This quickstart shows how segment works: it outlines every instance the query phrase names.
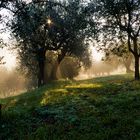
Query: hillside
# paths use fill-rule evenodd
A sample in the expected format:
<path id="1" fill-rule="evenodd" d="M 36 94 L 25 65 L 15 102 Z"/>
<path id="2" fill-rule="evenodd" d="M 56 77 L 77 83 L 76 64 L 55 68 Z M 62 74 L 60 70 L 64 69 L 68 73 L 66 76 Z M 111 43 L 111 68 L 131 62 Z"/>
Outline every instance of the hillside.
<path id="1" fill-rule="evenodd" d="M 140 139 L 140 81 L 133 81 L 132 75 L 115 75 L 117 76 L 112 76 L 79 81 L 59 81 L 51 83 L 39 89 L 22 94 L 18 96 L 1 99 L 0 102 L 2 105 L 2 110 L 0 134 L 0 139 L 3 140 L 57 140 L 131 140 Z"/>

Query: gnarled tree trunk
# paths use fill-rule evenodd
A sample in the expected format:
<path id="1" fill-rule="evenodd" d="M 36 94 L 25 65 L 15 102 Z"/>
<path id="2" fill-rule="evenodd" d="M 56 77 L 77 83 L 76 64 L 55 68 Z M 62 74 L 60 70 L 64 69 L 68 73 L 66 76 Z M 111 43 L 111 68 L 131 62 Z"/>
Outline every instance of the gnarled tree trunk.
<path id="1" fill-rule="evenodd" d="M 64 58 L 66 54 L 66 52 L 65 51 L 61 51 L 60 55 L 59 53 L 57 59 L 53 66 L 50 76 L 50 79 L 53 80 L 57 80 L 58 79 L 57 74 L 58 69 L 60 65 L 60 64 Z"/>

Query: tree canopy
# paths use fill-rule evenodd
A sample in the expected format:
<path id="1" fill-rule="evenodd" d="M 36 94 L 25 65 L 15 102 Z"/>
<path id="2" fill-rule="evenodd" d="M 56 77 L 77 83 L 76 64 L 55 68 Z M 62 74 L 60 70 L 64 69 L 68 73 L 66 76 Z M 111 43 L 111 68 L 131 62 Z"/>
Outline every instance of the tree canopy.
<path id="1" fill-rule="evenodd" d="M 56 61 L 53 68 L 52 77 L 50 78 L 56 78 L 55 74 L 61 61 L 67 56 L 77 57 L 85 66 L 89 66 L 90 62 L 90 57 L 88 49 L 89 44 L 89 40 L 96 39 L 98 44 L 102 44 L 106 48 L 104 49 L 107 53 L 112 52 L 121 57 L 126 55 L 129 50 L 134 57 L 135 61 L 135 79 L 139 79 L 139 61 L 140 53 L 139 49 L 140 21 L 140 4 L 139 0 L 95 0 L 88 1 L 76 0 L 61 1 L 53 0 L 54 1 L 46 0 L 33 0 L 29 2 L 22 0 L 18 1 L 6 0 L 1 2 L 1 7 L 6 8 L 13 12 L 14 16 L 11 25 L 11 29 L 14 36 L 17 40 L 18 44 L 17 46 L 18 54 L 21 66 L 25 67 L 28 73 L 30 73 L 37 77 L 38 81 L 38 86 L 45 84 L 44 75 L 44 71 L 46 55 L 46 51 L 54 51 L 56 55 L 55 57 Z"/>
<path id="2" fill-rule="evenodd" d="M 82 61 L 85 59 L 89 60 L 88 47 L 86 40 L 86 36 L 87 36 L 86 32 L 88 24 L 86 20 L 85 6 L 81 4 L 80 0 L 75 1 L 62 2 L 58 4 L 54 2 L 47 2 L 35 3 L 33 2 L 28 4 L 18 11 L 12 23 L 12 27 L 13 33 L 17 39 L 20 43 L 19 47 L 19 51 L 20 57 L 25 66 L 37 66 L 38 76 L 38 85 L 44 84 L 44 67 L 46 51 L 49 50 L 57 51 L 59 55 L 58 56 L 58 61 L 61 61 L 67 55 L 73 55 L 77 57 Z"/>
<path id="3" fill-rule="evenodd" d="M 118 1 L 112 0 L 97 0 L 97 2 L 99 5 L 98 7 L 100 11 L 100 22 L 102 26 L 103 30 L 103 34 L 105 34 L 105 38 L 107 38 L 109 41 L 110 42 L 114 43 L 115 41 L 117 42 L 116 45 L 119 42 L 123 43 L 127 41 L 128 43 L 128 48 L 129 50 L 133 55 L 135 59 L 135 79 L 139 79 L 139 59 L 140 55 L 139 46 L 140 26 L 140 1 L 138 0 L 116 0 Z M 105 43 L 107 43 L 106 40 L 105 41 Z"/>

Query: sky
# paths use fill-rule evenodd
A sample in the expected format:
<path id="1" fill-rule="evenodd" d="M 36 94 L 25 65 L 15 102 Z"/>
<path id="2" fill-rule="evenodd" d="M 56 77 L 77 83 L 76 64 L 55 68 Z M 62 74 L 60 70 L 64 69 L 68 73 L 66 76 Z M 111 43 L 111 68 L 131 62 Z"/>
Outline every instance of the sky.
<path id="1" fill-rule="evenodd" d="M 9 50 L 5 49 L 0 49 L 0 56 L 4 56 L 3 62 L 7 62 L 3 65 L 9 70 L 11 70 L 15 68 L 16 66 L 16 55 Z"/>
<path id="2" fill-rule="evenodd" d="M 97 51 L 95 47 L 93 47 L 91 48 L 92 52 L 92 56 L 94 61 L 98 62 L 102 60 L 103 54 L 101 52 Z"/>
<path id="3" fill-rule="evenodd" d="M 10 32 L 5 32 L 1 34 L 0 33 L 0 38 L 2 38 L 5 44 L 6 43 L 8 46 L 3 47 L 2 50 L 0 47 L 0 56 L 4 56 L 3 61 L 4 62 L 6 63 L 2 66 L 4 66 L 9 70 L 11 70 L 16 67 L 16 55 L 15 51 L 11 50 L 10 49 L 12 45 L 12 43 L 10 39 Z"/>
<path id="4" fill-rule="evenodd" d="M 3 62 L 7 62 L 2 66 L 5 66 L 8 70 L 12 70 L 16 65 L 16 57 L 15 52 L 11 51 L 8 46 L 6 48 L 5 46 L 2 50 L 0 47 L 0 56 L 4 56 Z M 2 18 L 3 16 L 5 21 L 4 23 L 0 23 L 0 30 L 1 31 L 1 29 L 5 29 L 6 27 L 6 30 L 3 32 L 0 32 L 0 37 L 1 38 L 3 39 L 4 43 L 8 43 L 6 44 L 11 45 L 12 43 L 10 37 L 10 32 L 7 28 L 6 25 L 7 22 L 8 24 L 8 21 L 11 17 L 9 11 L 8 11 L 4 9 L 5 10 L 1 10 L 0 13 L 2 16 Z M 7 16 L 8 18 L 8 19 L 6 18 Z"/>

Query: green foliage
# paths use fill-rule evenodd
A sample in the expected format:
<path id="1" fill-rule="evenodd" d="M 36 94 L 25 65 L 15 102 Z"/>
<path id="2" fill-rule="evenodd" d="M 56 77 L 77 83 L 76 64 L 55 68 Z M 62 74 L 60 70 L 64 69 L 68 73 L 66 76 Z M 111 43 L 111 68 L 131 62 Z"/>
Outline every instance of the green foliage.
<path id="1" fill-rule="evenodd" d="M 42 2 L 41 4 L 32 2 L 28 4 L 21 3 L 15 7 L 19 9 L 12 22 L 11 29 L 19 44 L 18 49 L 19 58 L 21 61 L 21 66 L 27 68 L 27 72 L 35 74 L 41 71 L 38 62 L 42 61 L 44 64 L 46 51 L 49 50 L 58 51 L 58 57 L 60 54 L 60 60 L 67 55 L 72 55 L 76 57 L 86 65 L 88 65 L 90 60 L 88 50 L 88 46 L 85 42 L 85 38 L 87 37 L 86 31 L 86 27 L 89 25 L 86 21 L 87 16 L 84 12 L 85 6 L 81 2 L 81 0 L 76 0 L 67 2 L 59 1 L 60 2 L 54 1 Z M 47 21 L 48 19 L 52 21 L 51 24 L 48 24 Z"/>
<path id="2" fill-rule="evenodd" d="M 14 97 L 7 98 L 7 99 L 0 100 L 3 104 L 1 127 L 0 135 L 1 139 L 39 139 L 44 140 L 48 139 L 53 140 L 60 140 L 62 139 L 67 140 L 71 139 L 75 140 L 79 139 L 86 140 L 94 139 L 92 140 L 113 140 L 111 139 L 120 140 L 124 140 L 139 139 L 140 123 L 139 115 L 140 103 L 140 83 L 132 80 L 132 75 L 116 75 L 118 76 L 113 76 L 81 81 L 58 81 L 51 83 L 45 87 Z"/>
<path id="3" fill-rule="evenodd" d="M 65 78 L 72 79 L 78 75 L 81 67 L 80 62 L 79 60 L 73 57 L 65 57 L 65 58 L 62 62 L 60 66 L 60 70 L 61 72 L 62 78 L 64 78 L 67 79 Z"/>
<path id="4" fill-rule="evenodd" d="M 116 0 L 118 1 L 112 0 L 97 0 L 97 6 L 99 9 L 97 13 L 100 13 L 98 14 L 100 26 L 99 27 L 101 31 L 101 36 L 100 34 L 99 39 L 103 44 L 101 45 L 106 46 L 108 46 L 104 49 L 108 48 L 110 49 L 114 45 L 117 51 L 117 53 L 115 52 L 116 54 L 120 55 L 127 52 L 128 49 L 131 52 L 135 59 L 135 80 L 140 79 L 139 72 L 139 59 L 140 55 L 139 51 L 140 45 L 139 46 L 140 32 L 140 1 L 138 0 Z M 128 48 L 126 51 L 125 47 L 126 41 L 128 44 Z M 100 38 L 104 36 L 104 40 Z M 120 46 L 120 45 L 122 45 L 121 49 Z M 94 3 L 94 2 L 95 1 L 91 2 Z M 123 46 L 123 50 L 122 48 Z"/>

